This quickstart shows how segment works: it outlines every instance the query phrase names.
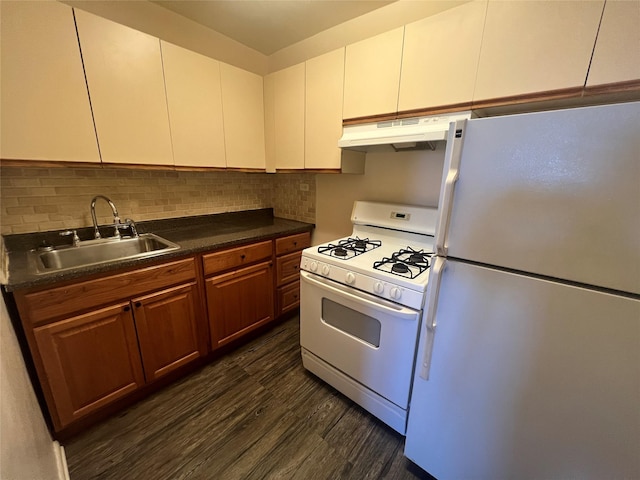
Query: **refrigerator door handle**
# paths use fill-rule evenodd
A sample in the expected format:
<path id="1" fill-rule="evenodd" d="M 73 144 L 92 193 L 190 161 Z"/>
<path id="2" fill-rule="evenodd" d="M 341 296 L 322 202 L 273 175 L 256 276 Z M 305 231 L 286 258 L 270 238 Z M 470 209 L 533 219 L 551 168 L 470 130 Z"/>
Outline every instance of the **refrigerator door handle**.
<path id="1" fill-rule="evenodd" d="M 461 152 L 462 148 L 463 134 L 467 120 L 460 120 L 451 123 L 448 135 L 445 156 L 444 173 L 442 181 L 441 190 L 439 201 L 439 207 L 440 213 L 436 227 L 435 238 L 435 250 L 438 255 L 446 256 L 447 252 L 447 235 L 451 214 L 454 188 L 459 176 L 459 169 Z"/>
<path id="2" fill-rule="evenodd" d="M 421 362 L 420 377 L 428 382 L 436 325 L 436 320 L 437 304 L 442 276 L 446 266 L 446 259 L 442 257 L 435 257 L 435 261 L 432 265 L 432 270 L 430 274 L 428 286 L 427 307 L 424 320 L 425 326 L 425 346 Z"/>

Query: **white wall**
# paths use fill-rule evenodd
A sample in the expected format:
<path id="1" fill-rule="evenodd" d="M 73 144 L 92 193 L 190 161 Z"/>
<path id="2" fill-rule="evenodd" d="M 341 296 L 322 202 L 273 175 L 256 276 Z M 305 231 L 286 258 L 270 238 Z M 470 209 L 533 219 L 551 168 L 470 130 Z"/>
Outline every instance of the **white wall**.
<path id="1" fill-rule="evenodd" d="M 66 467 L 64 465 L 58 443 L 52 441 L 33 391 L 5 304 L 4 299 L 0 297 L 0 480 L 44 480 L 65 478 Z"/>
<path id="2" fill-rule="evenodd" d="M 352 230 L 350 218 L 354 201 L 359 200 L 381 201 L 433 207 L 437 207 L 444 160 L 444 143 L 440 142 L 436 150 L 392 153 L 368 153 L 365 162 L 365 175 L 329 174 L 317 174 L 316 179 L 316 227 L 313 240 L 315 245 L 349 235 Z"/>

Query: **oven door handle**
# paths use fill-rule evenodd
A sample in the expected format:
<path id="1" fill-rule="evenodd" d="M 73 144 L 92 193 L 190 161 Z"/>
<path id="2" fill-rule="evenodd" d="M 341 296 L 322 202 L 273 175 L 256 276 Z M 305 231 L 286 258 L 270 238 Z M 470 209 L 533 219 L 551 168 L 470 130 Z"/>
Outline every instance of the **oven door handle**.
<path id="1" fill-rule="evenodd" d="M 418 319 L 418 312 L 408 308 L 348 287 L 345 287 L 341 285 L 309 273 L 305 271 L 300 272 L 302 281 L 306 282 L 317 287 L 366 305 L 372 308 L 383 312 L 398 318 L 413 321 Z"/>

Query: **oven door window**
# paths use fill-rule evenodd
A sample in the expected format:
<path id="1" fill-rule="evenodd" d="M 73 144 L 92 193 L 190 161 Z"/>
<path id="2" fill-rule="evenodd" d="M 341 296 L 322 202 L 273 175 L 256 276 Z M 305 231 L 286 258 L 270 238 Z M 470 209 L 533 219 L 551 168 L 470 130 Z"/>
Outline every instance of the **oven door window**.
<path id="1" fill-rule="evenodd" d="M 335 302 L 327 298 L 322 298 L 322 319 L 325 323 L 334 327 L 375 347 L 379 347 L 380 343 L 381 323 L 376 319 Z"/>

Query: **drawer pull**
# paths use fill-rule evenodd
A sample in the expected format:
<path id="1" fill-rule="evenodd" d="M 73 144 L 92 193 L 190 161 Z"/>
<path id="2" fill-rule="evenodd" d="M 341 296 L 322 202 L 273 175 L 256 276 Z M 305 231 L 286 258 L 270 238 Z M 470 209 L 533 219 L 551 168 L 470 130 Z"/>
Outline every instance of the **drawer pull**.
<path id="1" fill-rule="evenodd" d="M 239 257 L 243 260 L 244 260 L 246 256 L 247 255 L 243 254 Z"/>

